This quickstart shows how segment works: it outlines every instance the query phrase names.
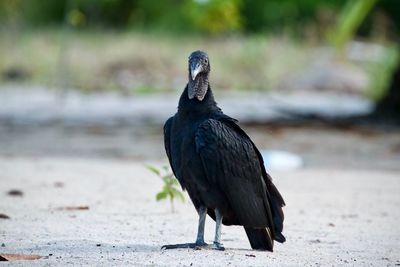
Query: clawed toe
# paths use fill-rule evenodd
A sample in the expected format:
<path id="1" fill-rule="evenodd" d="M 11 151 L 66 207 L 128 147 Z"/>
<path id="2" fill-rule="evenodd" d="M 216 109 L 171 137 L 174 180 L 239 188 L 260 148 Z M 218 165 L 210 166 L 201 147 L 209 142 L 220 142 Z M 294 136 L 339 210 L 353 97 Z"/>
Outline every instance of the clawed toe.
<path id="1" fill-rule="evenodd" d="M 196 242 L 194 248 L 196 250 L 200 250 L 209 246 L 207 243 L 203 242 Z"/>
<path id="2" fill-rule="evenodd" d="M 225 250 L 225 249 L 222 243 L 215 242 L 211 245 L 206 244 L 208 243 L 202 242 L 197 242 L 195 243 L 190 243 L 176 244 L 164 245 L 160 248 L 163 250 L 170 249 L 190 248 L 197 250 L 208 249 L 223 251 Z"/>
<path id="3" fill-rule="evenodd" d="M 163 245 L 161 248 L 162 250 L 167 249 L 173 249 L 186 248 L 190 248 L 198 250 L 208 246 L 208 244 L 204 242 L 198 242 L 194 243 L 191 243 L 177 244 Z"/>
<path id="4" fill-rule="evenodd" d="M 210 247 L 215 250 L 224 251 L 225 249 L 222 243 L 220 243 L 214 242 L 212 246 Z"/>
<path id="5" fill-rule="evenodd" d="M 195 244 L 193 243 L 188 243 L 184 244 L 176 244 L 164 245 L 160 248 L 163 249 L 171 249 L 188 248 L 195 248 Z"/>

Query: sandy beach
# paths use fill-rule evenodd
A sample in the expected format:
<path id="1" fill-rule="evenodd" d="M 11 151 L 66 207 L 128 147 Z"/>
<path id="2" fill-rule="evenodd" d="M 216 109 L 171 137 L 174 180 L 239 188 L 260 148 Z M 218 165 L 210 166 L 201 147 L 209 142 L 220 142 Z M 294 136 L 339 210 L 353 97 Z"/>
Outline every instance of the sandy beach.
<path id="1" fill-rule="evenodd" d="M 286 199 L 284 233 L 288 241 L 283 244 L 276 243 L 274 253 L 251 250 L 242 227 L 223 227 L 222 241 L 226 247 L 225 251 L 183 249 L 166 251 L 160 249 L 163 244 L 193 241 L 195 237 L 197 215 L 187 196 L 185 203 L 176 202 L 176 212 L 171 214 L 169 202 L 155 202 L 155 196 L 162 186 L 160 179 L 145 168 L 145 162 L 113 160 L 56 158 L 1 157 L 0 162 L 0 213 L 8 215 L 10 219 L 0 219 L 0 253 L 17 253 L 45 256 L 35 261 L 13 261 L 5 264 L 10 266 L 99 265 L 203 266 L 335 266 L 346 265 L 369 266 L 389 266 L 400 265 L 400 231 L 398 224 L 400 217 L 400 188 L 399 173 L 392 171 L 364 171 L 315 168 L 272 173 L 275 182 Z M 206 242 L 212 242 L 215 223 L 208 217 L 206 224 Z M 6 193 L 10 190 L 20 190 L 24 195 L 11 196 Z"/>

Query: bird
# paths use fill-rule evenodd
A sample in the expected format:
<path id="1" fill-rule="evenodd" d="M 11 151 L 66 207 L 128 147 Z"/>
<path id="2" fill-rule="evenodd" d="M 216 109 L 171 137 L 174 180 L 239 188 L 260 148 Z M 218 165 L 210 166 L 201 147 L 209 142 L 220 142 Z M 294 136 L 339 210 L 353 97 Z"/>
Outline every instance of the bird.
<path id="1" fill-rule="evenodd" d="M 161 249 L 192 248 L 196 249 L 207 248 L 218 250 L 225 250 L 224 246 L 221 241 L 221 232 L 222 224 L 227 226 L 234 225 L 243 226 L 246 233 L 252 249 L 258 250 L 273 251 L 274 240 L 282 243 L 286 240 L 282 233 L 284 217 L 283 208 L 286 203 L 265 169 L 263 159 L 255 144 L 239 125 L 237 120 L 225 114 L 218 106 L 214 98 L 209 81 L 211 67 L 209 58 L 207 53 L 199 50 L 191 53 L 188 59 L 188 82 L 180 97 L 177 112 L 167 120 L 164 126 L 164 145 L 172 171 L 179 182 L 183 190 L 186 190 L 199 216 L 196 241 L 192 243 L 174 244 L 163 245 Z M 215 235 L 213 244 L 209 245 L 204 240 L 205 221 L 208 214 L 215 222 Z"/>

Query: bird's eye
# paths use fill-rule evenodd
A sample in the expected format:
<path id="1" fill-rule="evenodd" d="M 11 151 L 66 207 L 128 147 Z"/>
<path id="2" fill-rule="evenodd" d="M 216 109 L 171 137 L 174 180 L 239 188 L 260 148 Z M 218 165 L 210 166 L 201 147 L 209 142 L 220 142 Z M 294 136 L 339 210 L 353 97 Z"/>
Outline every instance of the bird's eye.
<path id="1" fill-rule="evenodd" d="M 208 62 L 207 58 L 206 60 L 205 58 L 204 63 L 207 64 Z"/>

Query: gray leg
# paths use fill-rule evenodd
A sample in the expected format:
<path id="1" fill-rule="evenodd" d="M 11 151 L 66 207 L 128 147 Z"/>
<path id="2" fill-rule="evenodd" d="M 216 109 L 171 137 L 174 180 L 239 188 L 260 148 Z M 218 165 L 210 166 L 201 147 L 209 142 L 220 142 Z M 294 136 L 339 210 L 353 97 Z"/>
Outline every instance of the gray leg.
<path id="1" fill-rule="evenodd" d="M 206 243 L 204 241 L 204 235 L 205 223 L 207 212 L 207 208 L 205 207 L 200 207 L 198 211 L 199 217 L 198 229 L 197 238 L 195 243 L 201 245 L 206 245 Z"/>
<path id="2" fill-rule="evenodd" d="M 215 237 L 213 245 L 213 248 L 219 250 L 224 250 L 223 244 L 221 242 L 221 232 L 222 220 L 222 216 L 219 210 L 217 209 L 215 209 L 215 218 L 216 224 L 215 233 Z"/>
<path id="3" fill-rule="evenodd" d="M 178 244 L 166 245 L 162 246 L 162 249 L 167 249 L 186 248 L 190 248 L 199 249 L 202 247 L 206 247 L 207 245 L 204 241 L 204 233 L 205 223 L 207 212 L 207 208 L 205 207 L 200 207 L 198 210 L 199 218 L 198 229 L 196 241 L 195 243 L 188 243 Z"/>

